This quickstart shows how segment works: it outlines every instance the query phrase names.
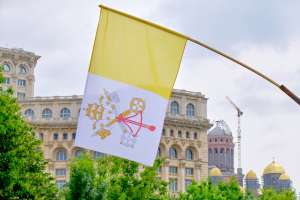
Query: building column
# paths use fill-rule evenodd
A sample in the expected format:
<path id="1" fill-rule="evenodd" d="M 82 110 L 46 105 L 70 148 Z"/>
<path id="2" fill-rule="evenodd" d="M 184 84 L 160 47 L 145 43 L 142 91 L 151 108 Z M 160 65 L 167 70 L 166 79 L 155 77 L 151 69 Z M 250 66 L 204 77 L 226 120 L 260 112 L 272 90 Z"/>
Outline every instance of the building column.
<path id="1" fill-rule="evenodd" d="M 195 166 L 195 170 L 194 168 L 195 172 L 194 170 L 195 175 L 194 175 L 196 183 L 197 181 L 198 183 L 201 179 L 201 169 L 202 165 L 200 163 L 196 163 Z"/>
<path id="2" fill-rule="evenodd" d="M 178 182 L 178 191 L 181 192 L 185 191 L 185 162 L 182 160 L 181 159 L 179 165 L 179 169 L 178 173 L 179 171 Z"/>
<path id="3" fill-rule="evenodd" d="M 167 160 L 163 163 L 162 167 L 162 171 L 161 178 L 166 181 L 169 182 L 169 161 Z"/>

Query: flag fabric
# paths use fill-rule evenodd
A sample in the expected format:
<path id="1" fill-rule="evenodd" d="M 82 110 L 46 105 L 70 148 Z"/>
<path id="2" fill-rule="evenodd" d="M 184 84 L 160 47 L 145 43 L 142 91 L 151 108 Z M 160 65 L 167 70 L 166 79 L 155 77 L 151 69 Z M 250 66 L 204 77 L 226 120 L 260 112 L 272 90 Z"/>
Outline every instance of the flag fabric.
<path id="1" fill-rule="evenodd" d="M 187 39 L 181 35 L 140 19 L 134 17 L 106 7 L 102 7 L 91 59 L 82 103 L 78 123 L 75 145 L 76 146 L 100 152 L 121 157 L 148 165 L 153 165 L 156 156 L 168 103 L 179 68 Z"/>

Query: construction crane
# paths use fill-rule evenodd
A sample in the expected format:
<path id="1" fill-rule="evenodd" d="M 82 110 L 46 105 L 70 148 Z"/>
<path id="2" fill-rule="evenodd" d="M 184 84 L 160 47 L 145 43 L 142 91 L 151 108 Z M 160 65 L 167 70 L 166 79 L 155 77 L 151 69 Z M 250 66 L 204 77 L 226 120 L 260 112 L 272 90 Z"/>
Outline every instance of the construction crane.
<path id="1" fill-rule="evenodd" d="M 243 113 L 237 105 L 227 96 L 226 97 L 226 98 L 232 106 L 236 109 L 237 113 L 238 121 L 237 136 L 238 142 L 237 140 L 238 148 L 238 166 L 237 170 L 238 172 L 242 173 L 241 160 L 241 117 L 243 114 Z"/>

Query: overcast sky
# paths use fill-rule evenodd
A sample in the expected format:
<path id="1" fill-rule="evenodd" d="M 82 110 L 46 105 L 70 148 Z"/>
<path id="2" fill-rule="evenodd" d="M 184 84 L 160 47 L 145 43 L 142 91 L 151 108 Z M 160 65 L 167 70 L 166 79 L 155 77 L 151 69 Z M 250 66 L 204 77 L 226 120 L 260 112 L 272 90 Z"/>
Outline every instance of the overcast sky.
<path id="1" fill-rule="evenodd" d="M 99 14 L 98 4 L 102 3 L 171 28 L 202 41 L 228 53 L 270 76 L 275 80 L 288 86 L 291 90 L 300 96 L 300 28 L 299 24 L 300 14 L 300 1 L 259 0 L 245 1 L 236 0 L 226 1 L 213 0 L 207 1 L 193 0 L 187 1 L 173 0 L 131 1 L 121 0 L 117 1 L 77 0 L 68 0 L 34 1 L 0 0 L 0 46 L 10 48 L 15 47 L 34 52 L 41 56 L 36 68 L 35 96 L 44 96 L 83 94 L 85 81 Z M 260 178 L 263 168 L 274 159 L 280 163 L 291 177 L 296 188 L 300 193 L 300 148 L 298 147 L 300 139 L 300 107 L 275 87 L 262 79 L 225 59 L 191 43 L 187 46 L 176 84 L 176 88 L 202 92 L 208 99 L 208 116 L 210 120 L 224 119 L 228 123 L 236 138 L 236 112 L 226 100 L 224 96 L 230 96 L 244 112 L 242 119 L 242 163 L 245 173 L 250 169 L 254 170 Z"/>

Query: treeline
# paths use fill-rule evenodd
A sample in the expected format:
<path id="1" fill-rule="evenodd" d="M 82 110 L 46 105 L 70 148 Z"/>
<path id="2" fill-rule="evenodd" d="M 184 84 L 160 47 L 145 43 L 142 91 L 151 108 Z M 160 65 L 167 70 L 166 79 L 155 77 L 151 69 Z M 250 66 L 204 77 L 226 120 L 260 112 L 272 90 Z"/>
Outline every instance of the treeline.
<path id="1" fill-rule="evenodd" d="M 163 160 L 157 160 L 153 167 L 148 167 L 142 168 L 137 163 L 115 157 L 109 156 L 94 160 L 87 154 L 74 159 L 70 166 L 70 180 L 60 193 L 60 197 L 67 200 L 131 200 L 187 200 L 295 200 L 296 196 L 294 191 L 288 190 L 279 192 L 272 190 L 263 190 L 260 195 L 256 196 L 240 188 L 236 180 L 232 180 L 228 182 L 221 182 L 216 185 L 214 185 L 208 180 L 197 183 L 195 182 L 188 186 L 187 191 L 176 195 L 168 193 L 168 183 L 157 177 L 157 171 Z"/>

